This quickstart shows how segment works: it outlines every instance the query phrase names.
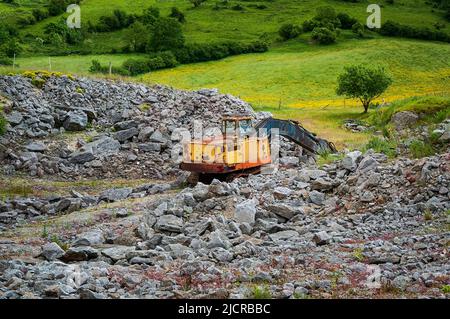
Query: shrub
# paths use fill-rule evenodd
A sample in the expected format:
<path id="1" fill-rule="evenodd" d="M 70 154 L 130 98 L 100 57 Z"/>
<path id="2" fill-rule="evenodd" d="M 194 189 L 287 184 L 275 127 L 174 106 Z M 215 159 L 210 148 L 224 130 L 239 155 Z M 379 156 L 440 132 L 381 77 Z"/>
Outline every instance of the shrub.
<path id="1" fill-rule="evenodd" d="M 109 66 L 102 66 L 98 60 L 92 60 L 91 65 L 89 69 L 89 72 L 98 73 L 108 74 L 109 72 Z M 131 74 L 125 69 L 121 67 L 114 67 L 114 65 L 111 69 L 111 73 L 116 74 L 127 76 Z"/>
<path id="2" fill-rule="evenodd" d="M 144 11 L 141 17 L 139 17 L 140 20 L 143 24 L 148 25 L 152 25 L 157 21 L 160 16 L 160 12 L 158 8 L 153 6 L 144 10 Z"/>
<path id="3" fill-rule="evenodd" d="M 10 58 L 6 56 L 0 56 L 0 65 L 5 66 L 9 66 L 13 65 L 13 60 Z"/>
<path id="4" fill-rule="evenodd" d="M 337 36 L 336 32 L 325 27 L 317 27 L 312 31 L 311 38 L 321 44 L 327 45 L 336 42 Z"/>
<path id="5" fill-rule="evenodd" d="M 272 296 L 268 287 L 266 286 L 254 286 L 251 291 L 251 298 L 254 299 L 272 299 Z"/>
<path id="6" fill-rule="evenodd" d="M 177 7 L 173 7 L 171 8 L 171 12 L 169 16 L 169 17 L 174 18 L 178 21 L 178 22 L 183 23 L 186 21 L 184 13 L 180 11 Z"/>
<path id="7" fill-rule="evenodd" d="M 81 1 L 76 1 L 58 0 L 50 0 L 49 4 L 48 5 L 48 14 L 51 16 L 56 16 L 61 14 L 65 12 L 67 7 L 70 3 L 77 3 L 77 4 Z"/>
<path id="8" fill-rule="evenodd" d="M 371 139 L 370 139 L 368 143 L 365 145 L 364 150 L 366 151 L 372 148 L 375 152 L 384 154 L 391 158 L 396 156 L 396 151 L 397 145 L 395 141 L 394 140 L 384 139 L 379 137 L 375 137 Z"/>
<path id="9" fill-rule="evenodd" d="M 423 28 L 415 27 L 404 25 L 389 20 L 384 23 L 379 31 L 382 35 L 386 36 L 390 36 L 410 38 L 435 41 L 450 42 L 450 35 L 449 35 L 442 31 L 436 30 L 432 30 L 428 28 Z"/>
<path id="10" fill-rule="evenodd" d="M 6 133 L 7 123 L 7 121 L 3 114 L 2 110 L 0 108 L 0 136 Z"/>
<path id="11" fill-rule="evenodd" d="M 300 35 L 302 31 L 301 27 L 290 23 L 286 23 L 288 24 L 283 24 L 280 28 L 278 32 L 281 37 L 283 40 L 287 40 L 295 38 Z"/>
<path id="12" fill-rule="evenodd" d="M 125 11 L 119 10 L 114 10 L 113 15 L 109 16 L 101 16 L 99 19 L 99 23 L 95 26 L 91 24 L 89 26 L 89 31 L 104 32 L 109 32 L 123 29 L 128 27 L 135 22 L 136 18 L 134 15 L 128 15 Z"/>
<path id="13" fill-rule="evenodd" d="M 353 25 L 358 22 L 357 20 L 346 13 L 339 13 L 337 16 L 337 18 L 340 22 L 342 30 L 343 29 L 352 29 Z"/>
<path id="14" fill-rule="evenodd" d="M 48 11 L 47 11 L 40 9 L 34 9 L 32 12 L 32 14 L 34 17 L 36 21 L 41 21 L 47 18 L 49 15 Z"/>
<path id="15" fill-rule="evenodd" d="M 435 154 L 435 152 L 432 146 L 428 143 L 424 143 L 423 141 L 417 140 L 413 140 L 408 147 L 410 155 L 414 158 L 421 158 L 433 155 Z"/>
<path id="16" fill-rule="evenodd" d="M 17 39 L 13 38 L 9 40 L 0 47 L 0 51 L 4 53 L 4 55 L 5 55 L 10 58 L 14 57 L 14 55 L 20 55 L 23 50 L 22 46 L 21 45 Z"/>
<path id="17" fill-rule="evenodd" d="M 364 35 L 364 27 L 361 23 L 357 22 L 351 27 L 353 33 L 354 33 L 360 37 L 363 37 Z"/>
<path id="18" fill-rule="evenodd" d="M 201 62 L 215 60 L 224 58 L 228 56 L 241 54 L 266 52 L 268 50 L 268 46 L 265 42 L 257 41 L 252 43 L 246 44 L 238 42 L 228 42 L 208 44 L 191 44 L 177 50 L 173 51 L 178 62 L 183 64 Z"/>
<path id="19" fill-rule="evenodd" d="M 189 3 L 190 1 L 193 5 L 195 9 L 196 8 L 199 7 L 202 3 L 206 1 L 207 0 L 189 0 Z"/>
<path id="20" fill-rule="evenodd" d="M 174 56 L 171 52 L 163 52 L 154 55 L 147 59 L 128 59 L 123 63 L 122 68 L 127 70 L 130 75 L 136 75 L 146 73 L 151 71 L 160 69 L 173 67 L 177 65 L 177 61 Z"/>

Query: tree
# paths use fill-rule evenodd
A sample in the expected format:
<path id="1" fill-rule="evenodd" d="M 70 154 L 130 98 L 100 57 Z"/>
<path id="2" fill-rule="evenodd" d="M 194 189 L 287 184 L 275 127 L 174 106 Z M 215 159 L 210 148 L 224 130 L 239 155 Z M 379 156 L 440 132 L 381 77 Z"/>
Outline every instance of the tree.
<path id="1" fill-rule="evenodd" d="M 339 95 L 344 95 L 350 98 L 356 98 L 360 100 L 364 108 L 364 113 L 367 113 L 370 104 L 372 100 L 380 96 L 392 83 L 392 79 L 383 67 L 370 68 L 363 65 L 353 65 L 345 68 L 343 73 L 338 78 L 338 86 L 335 92 Z"/>
<path id="2" fill-rule="evenodd" d="M 160 17 L 155 23 L 152 28 L 152 34 L 150 40 L 150 50 L 155 51 L 162 51 L 175 49 L 180 48 L 184 45 L 185 39 L 182 31 L 181 24 L 177 20 L 170 18 Z"/>
<path id="3" fill-rule="evenodd" d="M 20 54 L 23 50 L 23 49 L 19 42 L 14 38 L 13 38 L 9 40 L 1 47 L 1 51 L 5 53 L 5 55 L 11 58 Z"/>
<path id="4" fill-rule="evenodd" d="M 144 51 L 148 40 L 147 38 L 148 28 L 138 21 L 135 21 L 126 31 L 126 38 L 129 44 L 133 51 L 137 52 L 141 52 Z"/>

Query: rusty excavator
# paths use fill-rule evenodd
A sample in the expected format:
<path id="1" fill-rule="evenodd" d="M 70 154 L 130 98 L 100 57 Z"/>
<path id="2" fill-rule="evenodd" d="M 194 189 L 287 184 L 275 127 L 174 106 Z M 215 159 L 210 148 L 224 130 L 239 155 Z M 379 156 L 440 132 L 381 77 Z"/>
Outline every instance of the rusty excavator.
<path id="1" fill-rule="evenodd" d="M 317 137 L 302 126 L 297 121 L 276 119 L 271 117 L 262 120 L 253 126 L 252 117 L 243 115 L 223 116 L 222 125 L 222 134 L 214 137 L 185 142 L 183 146 L 183 155 L 180 169 L 192 172 L 188 182 L 194 185 L 198 182 L 209 183 L 215 178 L 221 180 L 230 181 L 236 178 L 260 173 L 262 167 L 272 163 L 271 148 L 273 129 L 278 129 L 278 134 L 301 146 L 306 151 L 315 154 L 323 152 L 337 152 L 334 144 L 323 139 Z"/>

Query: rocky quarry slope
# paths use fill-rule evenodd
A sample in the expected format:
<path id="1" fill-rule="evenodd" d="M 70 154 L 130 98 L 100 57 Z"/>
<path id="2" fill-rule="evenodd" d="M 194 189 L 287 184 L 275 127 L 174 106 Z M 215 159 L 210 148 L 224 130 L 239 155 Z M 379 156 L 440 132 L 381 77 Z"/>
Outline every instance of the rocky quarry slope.
<path id="1" fill-rule="evenodd" d="M 392 160 L 371 150 L 349 152 L 341 159 L 320 168 L 298 148 L 283 142 L 281 165 L 277 172 L 240 178 L 228 183 L 215 180 L 209 185 L 183 186 L 185 177 L 170 156 L 181 129 L 193 130 L 193 119 L 208 119 L 208 126 L 218 125 L 222 113 L 246 112 L 257 118 L 268 114 L 255 114 L 247 104 L 239 99 L 210 90 L 183 92 L 164 87 L 52 76 L 42 88 L 36 88 L 28 78 L 0 76 L 0 91 L 5 99 L 5 112 L 10 124 L 7 134 L 0 140 L 0 158 L 3 181 L 12 180 L 19 174 L 26 174 L 43 180 L 93 178 L 140 178 L 144 176 L 159 179 L 152 182 L 126 187 L 103 189 L 87 194 L 74 188 L 66 195 L 7 197 L 0 201 L 0 298 L 325 298 L 388 297 L 448 298 L 450 280 L 449 245 L 450 173 L 450 151 L 418 160 L 401 157 Z"/>

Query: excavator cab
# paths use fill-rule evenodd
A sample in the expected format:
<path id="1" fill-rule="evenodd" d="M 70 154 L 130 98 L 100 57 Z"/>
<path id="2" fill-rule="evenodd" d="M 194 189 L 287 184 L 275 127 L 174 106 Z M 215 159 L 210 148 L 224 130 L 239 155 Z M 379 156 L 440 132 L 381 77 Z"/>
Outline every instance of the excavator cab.
<path id="1" fill-rule="evenodd" d="M 231 137 L 240 137 L 242 138 L 250 136 L 254 129 L 252 125 L 252 121 L 251 117 L 245 116 L 228 116 L 223 118 L 222 123 L 222 132 L 224 136 Z"/>

